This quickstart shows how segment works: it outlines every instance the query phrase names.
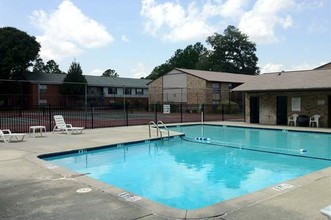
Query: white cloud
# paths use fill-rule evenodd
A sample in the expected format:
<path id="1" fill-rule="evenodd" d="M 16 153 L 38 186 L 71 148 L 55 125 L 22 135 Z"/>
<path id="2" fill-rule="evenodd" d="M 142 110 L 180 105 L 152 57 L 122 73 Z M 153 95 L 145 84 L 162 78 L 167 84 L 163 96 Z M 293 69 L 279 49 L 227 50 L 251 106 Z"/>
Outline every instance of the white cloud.
<path id="1" fill-rule="evenodd" d="M 173 2 L 167 1 L 163 3 L 157 3 L 157 0 L 142 0 L 141 14 L 145 20 L 145 31 L 155 37 L 159 37 L 164 40 L 173 41 L 178 41 L 199 40 L 211 35 L 215 32 L 223 32 L 224 24 L 230 24 L 238 22 L 239 29 L 248 35 L 253 42 L 260 43 L 275 43 L 279 41 L 274 30 L 279 27 L 285 29 L 290 28 L 293 24 L 293 18 L 285 12 L 300 6 L 295 3 L 295 0 L 260 0 L 252 1 L 253 6 L 250 6 L 249 1 L 245 0 L 209 0 L 193 1 L 186 7 L 180 4 L 180 1 Z M 252 8 L 248 9 L 249 6 Z"/>
<path id="2" fill-rule="evenodd" d="M 102 75 L 105 70 L 99 69 L 94 69 L 92 70 L 87 74 L 84 75 L 100 76 Z"/>
<path id="3" fill-rule="evenodd" d="M 122 41 L 125 42 L 129 42 L 130 41 L 128 37 L 126 35 L 122 35 L 121 38 Z"/>
<path id="4" fill-rule="evenodd" d="M 227 17 L 239 17 L 243 15 L 244 11 L 243 7 L 249 2 L 246 0 L 227 0 L 224 4 L 221 9 L 221 12 L 222 16 Z"/>
<path id="5" fill-rule="evenodd" d="M 240 30 L 247 34 L 251 40 L 257 43 L 266 44 L 278 42 L 279 40 L 275 33 L 275 27 L 279 26 L 285 29 L 291 27 L 293 24 L 292 16 L 288 15 L 283 15 L 285 11 L 290 9 L 296 6 L 294 0 L 280 0 L 276 1 L 272 0 L 257 0 L 252 10 L 248 11 L 242 16 L 238 26 Z"/>
<path id="6" fill-rule="evenodd" d="M 314 64 L 302 63 L 293 65 L 285 66 L 282 64 L 274 64 L 270 63 L 266 64 L 261 68 L 261 72 L 262 74 L 265 73 L 277 72 L 284 71 L 290 71 L 307 70 L 311 70 L 319 66 L 326 64 L 328 62 L 321 62 L 318 64 Z"/>
<path id="7" fill-rule="evenodd" d="M 132 69 L 131 68 L 132 75 L 133 73 L 133 78 L 138 78 L 145 77 L 149 75 L 149 72 L 148 74 L 146 68 L 142 63 L 138 63 L 136 67 Z"/>
<path id="8" fill-rule="evenodd" d="M 43 59 L 51 59 L 60 60 L 65 57 L 76 56 L 82 53 L 87 49 L 101 47 L 108 45 L 109 43 L 113 41 L 113 37 L 108 33 L 105 27 L 82 13 L 80 9 L 75 6 L 70 0 L 64 0 L 54 12 L 48 14 L 48 13 L 42 10 L 38 10 L 34 11 L 31 17 L 32 23 L 40 29 L 43 33 L 41 36 L 37 36 L 37 41 L 41 42 L 41 51 L 40 53 Z"/>
<path id="9" fill-rule="evenodd" d="M 283 65 L 281 64 L 273 64 L 269 63 L 265 65 L 261 68 L 261 72 L 262 74 L 264 73 L 279 72 L 283 70 L 284 70 L 283 67 Z"/>
<path id="10" fill-rule="evenodd" d="M 166 2 L 162 4 L 158 4 L 153 0 L 142 0 L 142 5 L 141 14 L 145 19 L 145 31 L 150 34 L 156 37 L 160 35 L 163 40 L 176 41 L 182 41 L 198 39 L 202 37 L 206 37 L 211 34 L 217 30 L 214 26 L 208 24 L 208 18 L 212 15 L 214 15 L 215 11 L 211 12 L 206 9 L 212 8 L 211 3 L 203 8 L 199 9 L 197 5 L 194 2 L 188 5 L 186 9 L 178 3 Z"/>
<path id="11" fill-rule="evenodd" d="M 300 63 L 302 64 L 291 65 L 288 70 L 290 71 L 301 70 L 311 70 L 319 66 L 315 64 L 314 65 L 305 63 Z"/>

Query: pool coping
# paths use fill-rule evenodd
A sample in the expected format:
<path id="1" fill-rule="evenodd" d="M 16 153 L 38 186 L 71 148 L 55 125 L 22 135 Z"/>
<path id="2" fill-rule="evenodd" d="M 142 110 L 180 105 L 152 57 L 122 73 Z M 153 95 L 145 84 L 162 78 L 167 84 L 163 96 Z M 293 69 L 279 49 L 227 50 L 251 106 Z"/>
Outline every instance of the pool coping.
<path id="1" fill-rule="evenodd" d="M 252 193 L 228 200 L 204 208 L 193 210 L 183 210 L 169 207 L 155 202 L 141 196 L 130 193 L 133 196 L 138 196 L 135 198 L 142 198 L 135 201 L 131 201 L 118 195 L 126 191 L 125 190 L 101 182 L 84 175 L 74 172 L 62 167 L 54 166 L 49 166 L 50 162 L 40 159 L 40 155 L 45 155 L 44 153 L 42 154 L 33 154 L 26 156 L 26 159 L 32 162 L 66 178 L 74 178 L 77 180 L 86 184 L 92 188 L 96 189 L 114 196 L 119 200 L 125 201 L 151 212 L 155 215 L 173 219 L 182 218 L 201 218 L 220 217 L 225 216 L 235 211 L 252 205 L 284 194 L 288 192 L 302 187 L 313 182 L 326 177 L 331 177 L 331 167 L 326 168 L 291 180 L 262 189 Z M 205 125 L 230 125 L 236 127 L 263 128 L 268 129 L 282 129 L 282 127 L 268 126 L 255 126 L 249 123 L 247 126 L 221 122 L 221 123 L 210 122 Z M 138 142 L 146 140 L 146 138 L 134 140 L 127 142 L 121 142 L 109 145 L 124 144 L 131 142 Z M 320 129 L 316 129 L 312 131 L 314 132 L 331 133 L 331 132 Z M 292 128 L 286 127 L 287 130 L 293 130 L 297 131 L 298 127 Z M 177 136 L 183 134 L 174 132 L 171 136 Z M 88 147 L 89 149 L 100 148 L 100 146 L 95 146 L 93 147 Z M 301 130 L 304 131 L 311 132 L 311 130 L 305 128 Z M 196 124 L 198 123 L 184 123 L 188 125 Z M 77 150 L 68 149 L 68 151 L 75 151 Z M 49 152 L 49 154 L 58 153 L 56 152 Z M 170 124 L 173 125 L 175 126 L 179 124 Z M 87 149 L 85 147 L 79 149 Z M 158 138 L 150 138 L 153 139 L 160 139 Z"/>

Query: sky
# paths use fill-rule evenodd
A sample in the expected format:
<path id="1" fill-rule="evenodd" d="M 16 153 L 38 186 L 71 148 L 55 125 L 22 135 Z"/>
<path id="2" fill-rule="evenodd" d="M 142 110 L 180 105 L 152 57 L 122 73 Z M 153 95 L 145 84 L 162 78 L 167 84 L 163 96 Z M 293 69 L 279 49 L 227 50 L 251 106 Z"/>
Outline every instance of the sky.
<path id="1" fill-rule="evenodd" d="M 331 62 L 331 0 L 0 0 L 0 27 L 14 27 L 36 38 L 41 45 L 40 54 L 45 63 L 52 59 L 58 63 L 62 71 L 67 72 L 71 63 L 75 61 L 80 63 L 84 75 L 101 75 L 106 69 L 113 69 L 122 77 L 136 78 L 147 77 L 155 67 L 164 63 L 172 56 L 177 49 L 183 49 L 189 45 L 201 41 L 207 48 L 206 39 L 216 32 L 222 34 L 228 25 L 234 25 L 243 33 L 247 34 L 250 41 L 256 43 L 258 63 L 262 73 L 270 72 L 312 69 L 323 64 Z"/>

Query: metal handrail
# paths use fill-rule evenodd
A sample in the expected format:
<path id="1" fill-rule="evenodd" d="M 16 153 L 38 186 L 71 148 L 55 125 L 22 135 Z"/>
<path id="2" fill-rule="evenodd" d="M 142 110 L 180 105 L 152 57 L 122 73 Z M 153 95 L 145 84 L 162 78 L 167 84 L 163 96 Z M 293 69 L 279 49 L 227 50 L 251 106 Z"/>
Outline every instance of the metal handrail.
<path id="1" fill-rule="evenodd" d="M 170 132 L 168 128 L 166 126 L 160 119 L 157 123 L 158 128 L 159 128 L 159 124 L 160 124 L 167 130 L 168 136 L 169 137 L 170 136 Z M 162 133 L 160 129 L 159 129 L 161 134 L 161 138 L 162 137 Z"/>
<path id="2" fill-rule="evenodd" d="M 151 125 L 155 126 L 157 130 L 157 138 L 159 135 L 159 130 L 160 132 L 160 134 L 162 138 L 162 134 L 159 128 L 157 124 L 156 125 L 154 121 L 150 121 L 149 124 L 149 138 L 151 138 Z"/>

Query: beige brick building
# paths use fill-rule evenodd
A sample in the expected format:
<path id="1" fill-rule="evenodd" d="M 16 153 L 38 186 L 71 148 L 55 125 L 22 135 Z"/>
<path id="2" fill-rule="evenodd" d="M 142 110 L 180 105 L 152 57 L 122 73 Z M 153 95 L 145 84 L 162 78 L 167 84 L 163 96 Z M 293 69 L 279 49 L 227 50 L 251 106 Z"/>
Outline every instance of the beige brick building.
<path id="1" fill-rule="evenodd" d="M 331 68 L 326 68 L 327 64 L 321 68 L 317 68 L 313 70 L 284 72 L 261 74 L 254 79 L 233 89 L 235 91 L 245 92 L 245 122 L 273 125 L 286 125 L 288 122 L 288 117 L 293 114 L 297 114 L 306 119 L 316 114 L 321 116 L 319 121 L 321 127 L 331 127 L 331 119 L 329 116 L 331 112 Z"/>
<path id="2" fill-rule="evenodd" d="M 160 103 L 173 103 L 198 104 L 211 104 L 218 105 L 222 103 L 228 103 L 230 98 L 233 100 L 237 100 L 241 101 L 242 99 L 241 93 L 232 93 L 231 90 L 236 87 L 255 77 L 250 75 L 249 75 L 218 72 L 184 69 L 175 68 L 175 69 L 153 81 L 149 85 L 149 104 Z"/>

